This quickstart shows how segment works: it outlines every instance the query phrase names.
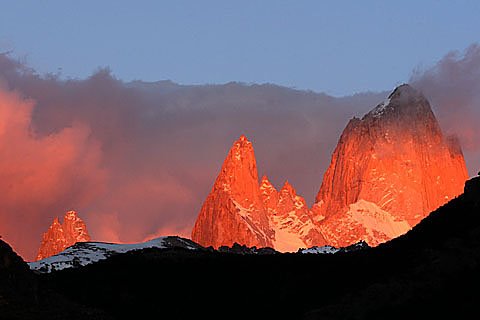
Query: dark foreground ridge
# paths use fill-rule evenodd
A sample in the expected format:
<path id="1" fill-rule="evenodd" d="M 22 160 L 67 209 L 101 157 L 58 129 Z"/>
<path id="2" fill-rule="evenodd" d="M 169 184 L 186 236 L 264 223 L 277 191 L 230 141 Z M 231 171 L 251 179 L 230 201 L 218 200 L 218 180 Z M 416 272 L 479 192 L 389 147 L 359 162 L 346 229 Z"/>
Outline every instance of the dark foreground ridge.
<path id="1" fill-rule="evenodd" d="M 464 194 L 435 211 L 406 235 L 375 248 L 325 255 L 307 254 L 235 254 L 210 250 L 191 250 L 179 247 L 165 248 L 151 248 L 115 255 L 91 265 L 43 274 L 34 274 L 26 268 L 26 264 L 3 243 L 0 249 L 2 260 L 12 262 L 1 265 L 0 308 L 8 307 L 8 315 L 17 319 L 34 319 L 49 316 L 53 319 L 140 319 L 144 318 L 183 319 L 375 319 L 442 318 L 466 319 L 478 310 L 480 279 L 480 177 L 467 182 Z M 34 310 L 41 310 L 42 317 L 36 315 Z M 242 252 L 245 248 L 236 247 Z"/>

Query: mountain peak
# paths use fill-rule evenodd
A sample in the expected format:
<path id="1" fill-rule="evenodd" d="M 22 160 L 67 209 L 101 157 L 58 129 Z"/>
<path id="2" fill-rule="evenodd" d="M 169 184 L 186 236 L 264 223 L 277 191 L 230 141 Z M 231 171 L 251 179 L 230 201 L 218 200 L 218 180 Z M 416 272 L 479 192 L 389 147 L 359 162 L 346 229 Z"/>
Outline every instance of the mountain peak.
<path id="1" fill-rule="evenodd" d="M 218 247 L 225 245 L 230 246 L 237 242 L 251 246 L 272 246 L 271 239 L 273 235 L 273 231 L 269 229 L 269 222 L 263 206 L 254 151 L 252 144 L 243 134 L 232 146 L 224 162 L 215 182 L 213 189 L 208 196 L 202 207 L 192 232 L 192 239 L 202 245 Z"/>
<path id="2" fill-rule="evenodd" d="M 238 140 L 234 142 L 225 159 L 220 172 L 215 182 L 214 187 L 215 190 L 222 190 L 233 195 L 246 194 L 246 198 L 253 199 L 258 196 L 258 176 L 253 145 L 243 134 Z"/>
<path id="3" fill-rule="evenodd" d="M 244 141 L 249 142 L 247 138 L 243 133 L 239 138 L 238 141 L 243 142 Z"/>
<path id="4" fill-rule="evenodd" d="M 59 221 L 59 218 L 57 217 L 55 217 L 52 223 L 51 227 L 55 226 L 59 226 L 61 225 Z"/>
<path id="5" fill-rule="evenodd" d="M 248 139 L 243 133 L 239 138 L 235 141 L 234 146 L 240 147 L 241 148 L 251 146 L 251 142 Z"/>
<path id="6" fill-rule="evenodd" d="M 263 175 L 260 184 L 260 189 L 261 191 L 270 190 L 275 190 L 276 192 L 276 189 L 270 181 L 266 175 Z"/>
<path id="7" fill-rule="evenodd" d="M 225 160 L 224 164 L 232 161 L 234 162 L 255 161 L 253 154 L 254 154 L 253 144 L 249 141 L 245 135 L 241 135 L 240 138 L 235 141 L 232 146 L 226 159 Z"/>
<path id="8" fill-rule="evenodd" d="M 286 180 L 283 186 L 282 185 L 281 193 L 287 192 L 288 193 L 295 196 L 296 192 L 293 186 Z"/>
<path id="9" fill-rule="evenodd" d="M 36 260 L 40 260 L 56 254 L 62 251 L 66 248 L 78 242 L 84 242 L 91 241 L 85 223 L 78 216 L 76 211 L 67 211 L 64 217 L 63 224 L 60 224 L 58 217 L 55 217 L 51 225 L 43 235 L 41 245 Z"/>
<path id="10" fill-rule="evenodd" d="M 329 244 L 343 246 L 371 236 L 369 244 L 376 244 L 402 234 L 406 222 L 411 228 L 435 209 L 462 192 L 463 184 L 468 176 L 460 146 L 454 139 L 446 139 L 433 113 L 429 103 L 422 93 L 409 85 L 405 84 L 394 89 L 385 101 L 378 105 L 361 119 L 352 119 L 344 130 L 338 143 L 316 199 L 318 205 L 314 207 L 319 217 L 325 217 L 321 226 L 322 231 Z M 337 232 L 343 228 L 352 232 L 344 233 Z M 396 222 L 402 222 L 403 226 L 399 226 Z M 393 222 L 384 225 L 385 221 Z"/>
<path id="11" fill-rule="evenodd" d="M 390 99 L 400 96 L 422 96 L 422 94 L 417 90 L 408 84 L 403 84 L 396 87 L 389 96 Z"/>
<path id="12" fill-rule="evenodd" d="M 78 216 L 76 211 L 72 210 L 68 211 L 67 211 L 64 216 L 64 220 L 74 220 L 78 219 Z"/>
<path id="13" fill-rule="evenodd" d="M 437 123 L 430 105 L 428 101 L 422 93 L 411 86 L 407 84 L 402 84 L 394 89 L 386 99 L 380 103 L 372 110 L 363 117 L 362 120 L 373 119 L 383 119 L 397 121 L 403 120 L 409 122 L 413 119 L 419 120 L 421 122 L 432 122 Z"/>

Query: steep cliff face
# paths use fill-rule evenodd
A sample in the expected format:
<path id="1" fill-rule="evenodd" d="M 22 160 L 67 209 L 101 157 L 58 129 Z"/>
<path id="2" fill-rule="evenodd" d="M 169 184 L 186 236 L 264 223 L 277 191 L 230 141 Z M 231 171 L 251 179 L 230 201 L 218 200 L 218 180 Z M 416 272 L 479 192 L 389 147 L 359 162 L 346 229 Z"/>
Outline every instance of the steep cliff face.
<path id="1" fill-rule="evenodd" d="M 235 242 L 249 246 L 266 247 L 272 247 L 274 234 L 270 227 L 269 222 L 262 203 L 258 181 L 258 175 L 253 146 L 243 134 L 233 145 L 227 156 L 211 191 L 202 207 L 192 232 L 192 240 L 204 246 L 212 246 L 216 248 L 223 246 L 232 246 Z"/>
<path id="2" fill-rule="evenodd" d="M 325 175 L 313 209 L 323 234 L 329 244 L 336 246 L 346 246 L 365 239 L 371 245 L 376 245 L 406 232 L 434 210 L 451 199 L 462 193 L 464 183 L 468 176 L 460 146 L 454 138 L 445 138 L 427 100 L 423 95 L 408 85 L 402 85 L 394 90 L 387 100 L 379 105 L 361 119 L 354 118 L 347 125 L 333 154 L 331 163 Z"/>
<path id="3" fill-rule="evenodd" d="M 68 247 L 78 242 L 86 242 L 91 240 L 84 222 L 80 219 L 75 211 L 68 211 L 64 217 L 63 224 L 60 224 L 59 219 L 56 217 L 46 233 L 44 233 L 37 257 L 37 261 L 59 253 Z"/>
<path id="4" fill-rule="evenodd" d="M 265 175 L 259 184 L 255 158 L 252 144 L 242 135 L 239 140 L 234 143 L 226 158 L 212 190 L 203 205 L 192 232 L 192 240 L 204 246 L 212 246 L 216 248 L 223 246 L 231 246 L 235 243 L 248 246 L 271 247 L 281 251 L 296 251 L 300 248 L 316 245 L 324 245 L 325 241 L 310 216 L 310 211 L 303 198 L 297 195 L 293 187 L 287 182 L 279 193 Z"/>

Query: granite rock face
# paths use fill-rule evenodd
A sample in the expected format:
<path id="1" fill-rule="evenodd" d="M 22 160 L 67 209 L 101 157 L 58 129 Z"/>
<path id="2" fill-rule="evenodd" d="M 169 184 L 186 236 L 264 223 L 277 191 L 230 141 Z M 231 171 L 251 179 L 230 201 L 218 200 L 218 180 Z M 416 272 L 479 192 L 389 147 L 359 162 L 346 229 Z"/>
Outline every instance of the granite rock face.
<path id="1" fill-rule="evenodd" d="M 44 233 L 36 260 L 41 260 L 59 253 L 68 247 L 73 245 L 78 242 L 87 242 L 91 240 L 85 224 L 82 219 L 80 219 L 75 211 L 67 211 L 64 217 L 63 224 L 60 224 L 59 219 L 56 217 L 48 230 Z"/>
<path id="2" fill-rule="evenodd" d="M 258 184 L 258 176 L 252 144 L 243 136 L 234 143 L 224 163 L 211 192 L 204 203 L 192 233 L 192 239 L 204 246 L 231 246 L 236 243 L 250 247 L 271 247 L 279 251 L 296 251 L 300 248 L 329 245 L 336 247 L 344 247 L 364 241 L 372 247 L 404 234 L 434 210 L 462 193 L 468 175 L 460 146 L 456 138 L 444 136 L 427 100 L 422 94 L 408 85 L 403 85 L 396 88 L 386 100 L 360 119 L 355 118 L 350 121 L 344 131 L 333 154 L 331 163 L 325 174 L 313 207 L 309 208 L 304 200 L 287 181 L 279 192 L 265 175 Z"/>
<path id="3" fill-rule="evenodd" d="M 263 206 L 258 180 L 258 175 L 253 146 L 243 134 L 233 145 L 227 156 L 211 191 L 202 207 L 192 232 L 192 240 L 204 246 L 212 246 L 216 248 L 223 246 L 232 246 L 237 243 L 251 247 L 273 247 L 274 232 L 270 227 L 267 215 Z"/>
<path id="4" fill-rule="evenodd" d="M 373 246 L 398 236 L 409 230 L 435 209 L 462 193 L 464 184 L 468 176 L 461 148 L 455 138 L 444 136 L 427 100 L 422 94 L 408 85 L 403 85 L 396 88 L 384 102 L 380 104 L 361 119 L 355 118 L 350 121 L 345 129 L 333 154 L 331 163 L 325 174 L 313 210 L 328 244 L 336 246 L 347 246 L 362 240 L 366 241 Z"/>
<path id="5" fill-rule="evenodd" d="M 280 251 L 288 251 L 295 252 L 298 248 L 316 245 L 324 245 L 324 240 L 317 227 L 313 222 L 310 211 L 304 199 L 296 194 L 295 190 L 287 181 L 279 193 L 265 175 L 259 184 L 255 157 L 252 144 L 245 136 L 241 136 L 233 145 L 226 158 L 212 190 L 205 201 L 200 212 L 192 232 L 192 240 L 204 246 L 223 247 L 231 247 L 236 243 L 250 247 L 270 247 Z"/>

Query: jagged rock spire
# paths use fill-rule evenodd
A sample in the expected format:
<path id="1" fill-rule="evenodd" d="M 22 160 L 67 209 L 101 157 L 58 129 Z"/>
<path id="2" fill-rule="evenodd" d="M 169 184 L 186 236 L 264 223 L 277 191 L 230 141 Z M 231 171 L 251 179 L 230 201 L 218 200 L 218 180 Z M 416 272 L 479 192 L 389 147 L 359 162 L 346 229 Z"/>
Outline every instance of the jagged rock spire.
<path id="1" fill-rule="evenodd" d="M 63 224 L 60 224 L 58 217 L 55 217 L 49 229 L 43 235 L 42 240 L 36 260 L 40 260 L 56 254 L 77 242 L 86 242 L 91 240 L 87 230 L 85 223 L 80 219 L 75 211 L 69 211 L 64 215 Z"/>
<path id="2" fill-rule="evenodd" d="M 262 247 L 269 246 L 281 251 L 296 251 L 300 248 L 315 245 L 324 245 L 325 241 L 311 219 L 309 210 L 303 198 L 297 195 L 295 189 L 287 181 L 279 193 L 269 180 L 267 176 L 263 176 L 259 185 L 255 158 L 252 144 L 243 134 L 232 146 L 226 158 L 212 190 L 203 205 L 192 232 L 192 239 L 204 246 L 212 246 L 217 248 L 221 246 L 232 246 L 235 242 L 242 245 Z"/>
<path id="3" fill-rule="evenodd" d="M 234 142 L 223 164 L 212 190 L 205 201 L 202 207 L 192 232 L 192 239 L 203 246 L 212 246 L 217 248 L 224 245 L 231 246 L 236 243 L 252 246 L 262 247 L 273 246 L 272 240 L 275 235 L 270 228 L 268 218 L 265 212 L 260 194 L 260 188 L 258 182 L 258 175 L 253 145 L 243 134 L 238 140 Z"/>

